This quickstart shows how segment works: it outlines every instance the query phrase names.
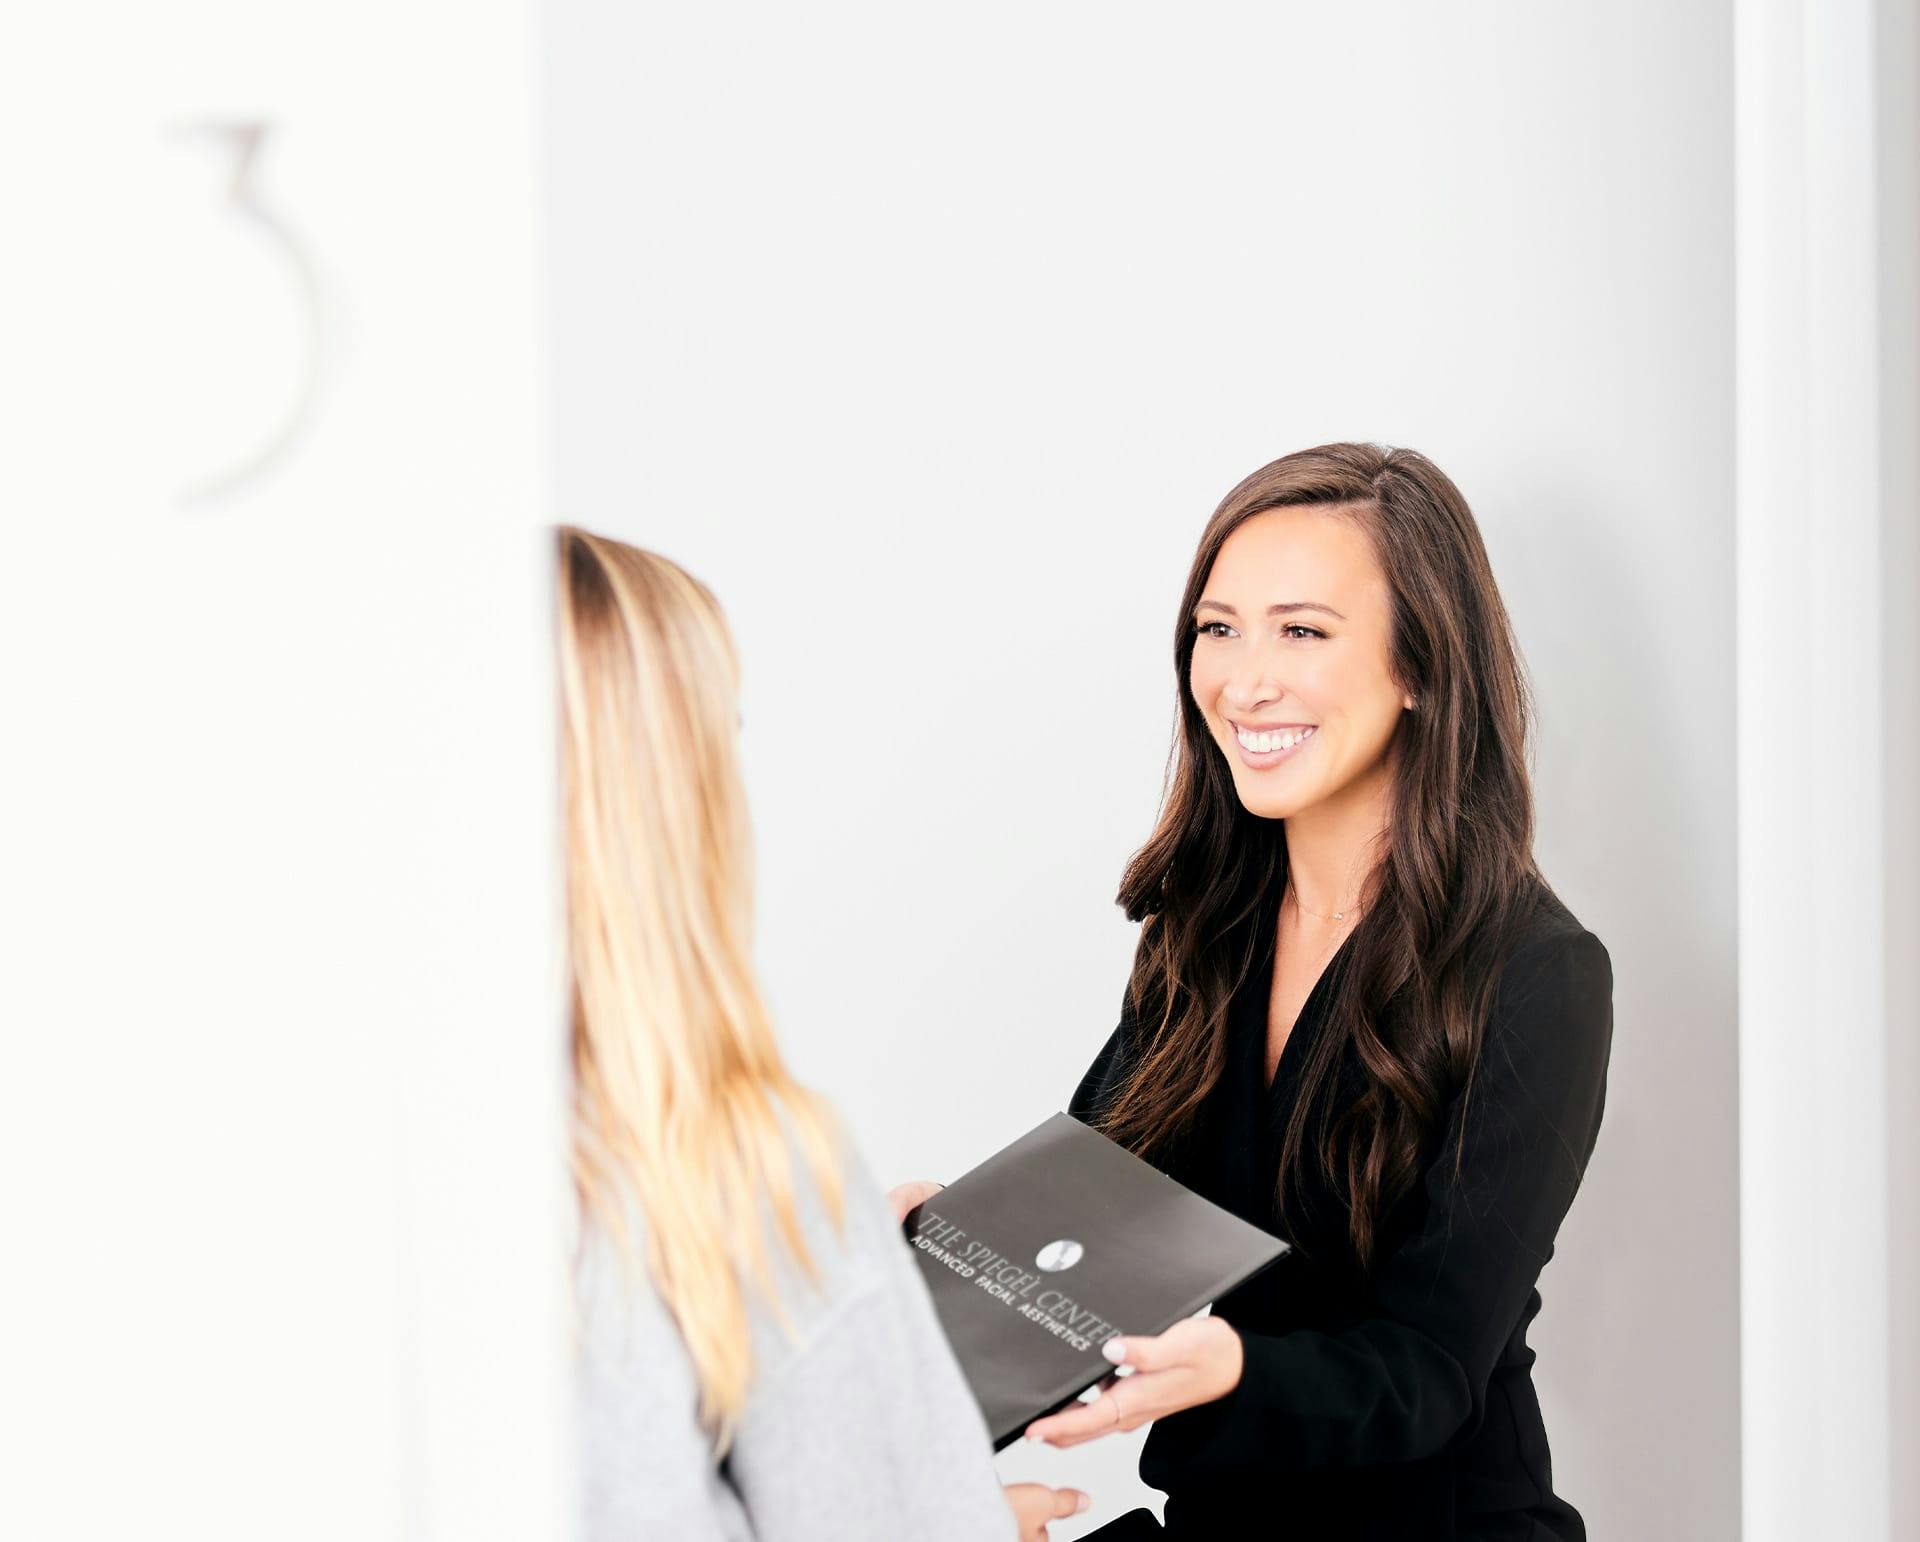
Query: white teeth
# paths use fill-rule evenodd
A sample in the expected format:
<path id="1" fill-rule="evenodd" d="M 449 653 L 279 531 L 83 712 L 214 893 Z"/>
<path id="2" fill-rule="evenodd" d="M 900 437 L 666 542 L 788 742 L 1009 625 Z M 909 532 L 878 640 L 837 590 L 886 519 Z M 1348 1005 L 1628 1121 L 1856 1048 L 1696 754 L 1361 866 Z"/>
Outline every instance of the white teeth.
<path id="1" fill-rule="evenodd" d="M 1240 744 L 1250 752 L 1259 753 L 1290 749 L 1309 738 L 1316 731 L 1313 727 L 1302 730 L 1284 730 L 1262 733 L 1253 733 L 1236 728 L 1236 736 Z"/>

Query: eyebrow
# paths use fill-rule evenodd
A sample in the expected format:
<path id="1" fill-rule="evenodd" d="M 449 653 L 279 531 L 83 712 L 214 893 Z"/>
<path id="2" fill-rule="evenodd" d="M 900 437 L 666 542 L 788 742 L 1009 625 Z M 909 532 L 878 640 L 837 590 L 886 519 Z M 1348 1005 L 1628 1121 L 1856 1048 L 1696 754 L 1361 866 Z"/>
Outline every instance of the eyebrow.
<path id="1" fill-rule="evenodd" d="M 1317 602 L 1286 602 L 1268 606 L 1265 615 L 1272 616 L 1305 611 L 1319 612 L 1344 621 L 1345 616 L 1331 607 Z M 1202 610 L 1214 610 L 1238 619 L 1238 613 L 1230 606 L 1218 601 L 1203 599 L 1196 604 L 1196 612 Z"/>

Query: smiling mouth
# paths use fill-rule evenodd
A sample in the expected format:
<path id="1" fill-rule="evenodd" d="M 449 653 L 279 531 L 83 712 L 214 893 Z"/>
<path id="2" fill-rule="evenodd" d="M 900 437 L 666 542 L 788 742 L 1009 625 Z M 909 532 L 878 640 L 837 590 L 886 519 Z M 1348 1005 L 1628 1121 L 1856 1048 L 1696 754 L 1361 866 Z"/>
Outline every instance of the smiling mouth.
<path id="1" fill-rule="evenodd" d="M 1317 726 L 1296 726 L 1267 731 L 1251 731 L 1236 723 L 1232 725 L 1237 739 L 1242 748 L 1254 753 L 1291 749 L 1310 738 L 1317 730 Z"/>
<path id="2" fill-rule="evenodd" d="M 1317 732 L 1317 725 L 1295 725 L 1269 730 L 1251 730 L 1237 723 L 1230 723 L 1242 760 L 1250 769 L 1264 770 L 1278 765 L 1311 741 Z"/>

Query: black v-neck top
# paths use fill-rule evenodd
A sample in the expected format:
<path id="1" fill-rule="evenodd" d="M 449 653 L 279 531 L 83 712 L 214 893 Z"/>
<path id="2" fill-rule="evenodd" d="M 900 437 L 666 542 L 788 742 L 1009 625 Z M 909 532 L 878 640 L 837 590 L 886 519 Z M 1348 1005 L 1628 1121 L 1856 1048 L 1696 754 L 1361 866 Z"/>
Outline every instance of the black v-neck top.
<path id="1" fill-rule="evenodd" d="M 1601 1116 L 1611 1037 L 1611 964 L 1606 950 L 1543 885 L 1532 917 L 1502 972 L 1471 1098 L 1451 1104 L 1443 1152 L 1384 1221 L 1382 1255 L 1369 1289 L 1344 1262 L 1344 1215 L 1323 1181 L 1300 1175 L 1305 1207 L 1290 1201 L 1284 1221 L 1275 1200 L 1280 1144 L 1310 1041 L 1325 1029 L 1329 988 L 1350 949 L 1344 943 L 1304 1003 L 1268 1087 L 1264 1063 L 1277 901 L 1271 897 L 1253 919 L 1266 941 L 1228 1010 L 1226 1071 L 1176 1151 L 1153 1160 L 1189 1187 L 1294 1245 L 1291 1253 L 1213 1309 L 1240 1332 L 1246 1354 L 1241 1382 L 1226 1398 L 1157 1421 L 1142 1450 L 1142 1480 L 1167 1494 L 1166 1533 L 1177 1537 L 1394 1539 L 1584 1539 L 1580 1515 L 1552 1492 L 1548 1443 L 1531 1378 L 1526 1329 L 1542 1305 L 1535 1286 L 1592 1152 Z M 1088 1122 L 1120 1082 L 1138 1029 L 1127 1012 L 1078 1087 L 1069 1109 Z M 1342 1054 L 1337 1097 L 1347 1098 L 1362 1084 L 1352 1048 Z M 1456 1178 L 1452 1142 L 1465 1119 L 1465 1144 Z"/>

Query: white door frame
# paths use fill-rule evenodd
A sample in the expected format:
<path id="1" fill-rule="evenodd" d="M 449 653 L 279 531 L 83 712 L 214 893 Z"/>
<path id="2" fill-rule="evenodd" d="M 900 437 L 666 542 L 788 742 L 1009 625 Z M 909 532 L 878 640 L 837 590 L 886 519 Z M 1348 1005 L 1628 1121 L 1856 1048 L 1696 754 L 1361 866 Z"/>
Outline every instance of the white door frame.
<path id="1" fill-rule="evenodd" d="M 1920 599 L 1914 525 L 1915 35 L 1912 0 L 1742 0 L 1736 9 L 1738 685 L 1743 1502 L 1747 1538 L 1915 1536 L 1915 1483 L 1894 1456 L 1915 1441 L 1916 1144 L 1909 1126 L 1920 1085 L 1915 1056 L 1915 605 Z"/>

